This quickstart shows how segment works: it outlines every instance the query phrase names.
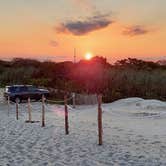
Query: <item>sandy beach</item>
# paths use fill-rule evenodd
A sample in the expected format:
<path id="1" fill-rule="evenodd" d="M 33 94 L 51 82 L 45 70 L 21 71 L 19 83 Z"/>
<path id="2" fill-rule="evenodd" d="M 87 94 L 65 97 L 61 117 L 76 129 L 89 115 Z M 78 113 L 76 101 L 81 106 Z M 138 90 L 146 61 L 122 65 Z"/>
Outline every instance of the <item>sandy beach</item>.
<path id="1" fill-rule="evenodd" d="M 15 115 L 15 105 L 11 103 L 9 117 L 7 110 L 8 110 L 7 105 L 1 102 L 0 107 L 0 165 L 21 166 L 28 166 L 30 165 L 37 166 L 108 166 L 112 165 L 119 166 L 129 165 L 144 166 L 142 165 L 149 166 L 166 165 L 166 103 L 155 100 L 144 100 L 140 98 L 127 98 L 108 104 L 102 104 L 103 116 L 103 145 L 98 147 L 97 126 L 97 105 L 77 106 L 75 110 L 69 107 L 69 135 L 65 135 L 64 124 L 64 107 L 61 105 L 52 105 L 48 104 L 46 107 L 46 127 L 42 128 L 41 126 L 41 122 L 29 124 L 24 121 L 28 119 L 27 104 L 25 103 L 19 105 L 19 120 L 16 120 Z M 32 120 L 41 121 L 41 103 L 32 103 Z"/>

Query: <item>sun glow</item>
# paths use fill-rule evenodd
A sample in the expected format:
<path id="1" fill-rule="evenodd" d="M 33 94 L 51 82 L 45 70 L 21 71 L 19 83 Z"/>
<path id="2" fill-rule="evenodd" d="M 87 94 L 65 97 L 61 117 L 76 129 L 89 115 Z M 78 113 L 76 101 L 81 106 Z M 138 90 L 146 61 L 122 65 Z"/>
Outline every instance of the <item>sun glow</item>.
<path id="1" fill-rule="evenodd" d="M 89 52 L 85 54 L 85 58 L 86 60 L 90 60 L 92 57 L 92 53 Z"/>

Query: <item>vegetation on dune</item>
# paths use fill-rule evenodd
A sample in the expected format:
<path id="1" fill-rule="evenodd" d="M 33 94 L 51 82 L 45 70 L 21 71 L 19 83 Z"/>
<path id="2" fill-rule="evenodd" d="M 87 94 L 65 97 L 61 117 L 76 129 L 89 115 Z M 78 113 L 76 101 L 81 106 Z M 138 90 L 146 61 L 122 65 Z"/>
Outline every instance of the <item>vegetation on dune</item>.
<path id="1" fill-rule="evenodd" d="M 109 64 L 105 58 L 97 56 L 88 61 L 82 60 L 75 64 L 69 61 L 57 63 L 53 62 L 40 62 L 36 60 L 16 58 L 11 61 L 0 61 L 0 86 L 15 84 L 30 84 L 63 90 L 66 90 L 70 92 L 74 91 L 80 93 L 102 93 L 104 96 L 104 101 L 107 102 L 113 101 L 120 98 L 128 97 L 132 97 L 153 98 L 164 100 L 166 99 L 166 65 L 160 63 L 148 62 L 141 60 L 128 58 L 123 60 L 118 61 L 113 65 Z"/>

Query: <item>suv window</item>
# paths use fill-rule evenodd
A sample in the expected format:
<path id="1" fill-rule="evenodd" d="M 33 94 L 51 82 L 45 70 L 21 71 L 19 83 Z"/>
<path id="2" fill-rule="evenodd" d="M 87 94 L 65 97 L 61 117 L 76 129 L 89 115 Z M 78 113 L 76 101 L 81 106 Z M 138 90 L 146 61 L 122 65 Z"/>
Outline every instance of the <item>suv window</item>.
<path id="1" fill-rule="evenodd" d="M 7 87 L 6 90 L 6 92 L 15 92 L 15 87 Z"/>
<path id="2" fill-rule="evenodd" d="M 18 87 L 19 90 L 17 91 L 24 92 L 28 90 L 29 89 L 25 86 L 21 87 Z"/>
<path id="3" fill-rule="evenodd" d="M 37 88 L 32 86 L 31 86 L 26 87 L 29 89 L 27 90 L 33 92 L 37 91 Z"/>

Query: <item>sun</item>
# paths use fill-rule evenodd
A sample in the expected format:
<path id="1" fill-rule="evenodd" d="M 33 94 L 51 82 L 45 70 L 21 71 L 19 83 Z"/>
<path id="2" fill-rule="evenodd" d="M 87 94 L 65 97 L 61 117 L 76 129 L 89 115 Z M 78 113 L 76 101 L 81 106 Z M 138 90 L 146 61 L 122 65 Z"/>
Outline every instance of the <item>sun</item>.
<path id="1" fill-rule="evenodd" d="M 90 60 L 92 57 L 92 53 L 89 52 L 85 54 L 85 58 L 86 60 Z"/>

